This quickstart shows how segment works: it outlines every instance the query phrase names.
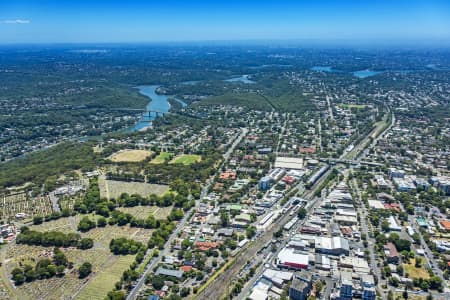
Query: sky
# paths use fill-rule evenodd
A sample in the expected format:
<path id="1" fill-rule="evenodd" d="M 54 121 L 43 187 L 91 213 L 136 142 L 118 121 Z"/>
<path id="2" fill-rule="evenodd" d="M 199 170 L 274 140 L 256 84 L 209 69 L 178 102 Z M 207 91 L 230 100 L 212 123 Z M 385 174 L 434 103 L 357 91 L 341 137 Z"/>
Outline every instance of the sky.
<path id="1" fill-rule="evenodd" d="M 132 0 L 71 0 L 37 0 L 33 1 L 15 0 L 0 0 L 0 43 L 108 43 L 186 41 L 304 40 L 337 41 L 421 41 L 450 42 L 450 0 L 323 0 L 303 1 L 229 0 L 225 1 L 209 0 L 159 0 L 136 1 Z"/>

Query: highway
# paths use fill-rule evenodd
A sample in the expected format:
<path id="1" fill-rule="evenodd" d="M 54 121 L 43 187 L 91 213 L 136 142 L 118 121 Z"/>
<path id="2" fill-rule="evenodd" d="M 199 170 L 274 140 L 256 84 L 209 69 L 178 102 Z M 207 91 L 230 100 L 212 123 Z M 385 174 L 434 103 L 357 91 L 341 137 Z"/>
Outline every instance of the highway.
<path id="1" fill-rule="evenodd" d="M 135 286 L 132 290 L 127 296 L 127 300 L 135 300 L 140 290 L 145 283 L 145 279 L 150 272 L 161 262 L 162 257 L 170 255 L 170 246 L 189 220 L 191 213 L 196 210 L 199 205 L 201 201 L 200 200 L 196 200 L 195 206 L 185 213 L 183 218 L 177 225 L 176 229 L 174 231 L 169 237 L 165 244 L 164 248 L 158 257 L 153 257 L 149 262 L 145 268 L 143 273 L 138 280 Z M 235 139 L 231 145 L 223 155 L 224 159 L 220 167 L 218 168 L 216 173 L 220 173 L 223 165 L 228 161 L 235 148 L 246 134 L 247 134 L 248 130 L 247 128 L 242 128 L 241 134 Z M 200 199 L 203 199 L 207 194 L 210 187 L 213 182 L 214 178 L 217 174 L 213 175 L 207 181 L 201 192 Z M 153 253 L 153 249 L 148 249 L 145 257 L 147 257 Z"/>

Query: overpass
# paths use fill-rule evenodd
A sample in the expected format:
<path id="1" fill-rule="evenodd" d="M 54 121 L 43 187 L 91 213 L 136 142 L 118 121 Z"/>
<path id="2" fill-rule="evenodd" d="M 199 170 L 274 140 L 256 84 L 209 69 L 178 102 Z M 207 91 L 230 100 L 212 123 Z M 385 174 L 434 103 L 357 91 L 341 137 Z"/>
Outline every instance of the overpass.
<path id="1" fill-rule="evenodd" d="M 322 158 L 324 159 L 319 159 L 320 161 L 325 162 L 329 164 L 333 164 L 340 163 L 350 165 L 359 165 L 357 164 L 372 166 L 383 166 L 383 164 L 369 161 L 363 161 L 348 159 L 344 159 L 326 158 Z"/>

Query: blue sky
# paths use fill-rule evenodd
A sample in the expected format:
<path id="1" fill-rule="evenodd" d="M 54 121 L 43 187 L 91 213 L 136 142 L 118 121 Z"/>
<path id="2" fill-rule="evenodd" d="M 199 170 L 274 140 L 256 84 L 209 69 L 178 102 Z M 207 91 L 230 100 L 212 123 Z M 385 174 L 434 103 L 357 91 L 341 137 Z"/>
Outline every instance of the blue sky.
<path id="1" fill-rule="evenodd" d="M 127 0 L 121 1 L 83 0 L 63 1 L 37 0 L 33 1 L 11 0 L 0 0 L 0 43 L 18 43 L 143 42 L 223 40 L 288 40 L 293 39 L 334 40 L 367 40 L 408 41 L 415 40 L 450 41 L 450 1 L 416 0 L 330 0 L 300 1 L 231 0 L 225 1 L 210 0 L 199 1 L 155 0 L 139 1 Z"/>

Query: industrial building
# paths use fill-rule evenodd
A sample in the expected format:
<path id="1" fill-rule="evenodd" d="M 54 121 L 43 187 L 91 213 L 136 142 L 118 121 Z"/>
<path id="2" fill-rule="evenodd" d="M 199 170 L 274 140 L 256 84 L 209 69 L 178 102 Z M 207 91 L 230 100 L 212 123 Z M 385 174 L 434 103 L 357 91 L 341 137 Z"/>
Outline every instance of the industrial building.
<path id="1" fill-rule="evenodd" d="M 349 255 L 349 243 L 347 239 L 340 237 L 330 237 L 332 238 L 324 237 L 317 237 L 315 240 L 315 246 L 316 252 L 326 254 L 339 256 L 340 255 Z"/>
<path id="2" fill-rule="evenodd" d="M 278 266 L 283 267 L 295 269 L 307 269 L 309 264 L 309 255 L 292 248 L 288 248 L 286 247 L 279 252 L 278 257 Z"/>

